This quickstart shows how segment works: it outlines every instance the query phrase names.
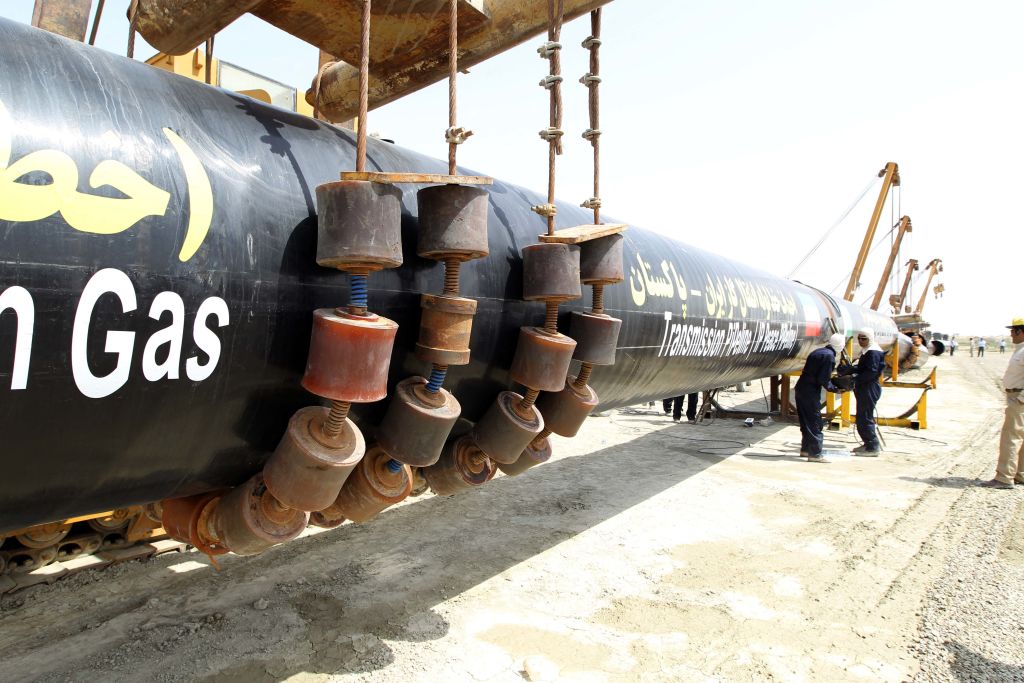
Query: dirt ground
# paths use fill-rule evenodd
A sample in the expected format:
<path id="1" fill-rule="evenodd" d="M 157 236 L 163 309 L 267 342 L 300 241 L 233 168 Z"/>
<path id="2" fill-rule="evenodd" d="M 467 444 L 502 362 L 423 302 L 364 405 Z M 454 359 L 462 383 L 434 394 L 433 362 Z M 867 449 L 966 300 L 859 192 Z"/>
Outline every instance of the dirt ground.
<path id="1" fill-rule="evenodd" d="M 887 450 L 880 459 L 839 457 L 827 465 L 798 459 L 799 434 L 796 425 L 745 426 L 734 420 L 675 425 L 656 408 L 640 406 L 590 418 L 577 439 L 554 439 L 555 459 L 517 478 L 499 477 L 477 491 L 450 499 L 426 495 L 395 507 L 369 523 L 312 534 L 254 558 L 226 557 L 218 573 L 196 552 L 176 553 L 81 574 L 0 598 L 0 680 L 233 681 L 559 681 L 906 680 L 956 680 L 972 661 L 996 662 L 1008 681 L 1024 679 L 1020 650 L 985 652 L 967 636 L 945 636 L 948 619 L 936 586 L 952 580 L 950 611 L 955 608 L 957 584 L 948 572 L 1001 562 L 1014 572 L 1024 567 L 1019 536 L 1021 493 L 972 487 L 974 478 L 991 478 L 1003 402 L 997 383 L 1009 354 L 937 359 L 940 389 L 929 394 L 927 431 L 884 429 Z M 898 414 L 916 399 L 918 391 L 887 389 L 879 413 Z M 826 433 L 826 448 L 844 449 L 856 445 L 853 430 Z M 745 392 L 725 395 L 731 403 L 765 404 L 757 381 Z M 972 552 L 977 533 L 990 539 L 993 555 Z"/>

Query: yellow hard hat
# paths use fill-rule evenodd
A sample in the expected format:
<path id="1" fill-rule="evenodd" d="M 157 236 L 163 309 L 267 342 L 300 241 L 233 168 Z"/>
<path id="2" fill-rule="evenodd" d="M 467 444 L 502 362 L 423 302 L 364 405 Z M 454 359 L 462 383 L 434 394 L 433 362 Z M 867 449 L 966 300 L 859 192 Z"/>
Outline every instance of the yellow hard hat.
<path id="1" fill-rule="evenodd" d="M 1008 329 L 1016 327 L 1024 327 L 1024 317 L 1013 318 L 1011 325 L 1007 326 Z"/>

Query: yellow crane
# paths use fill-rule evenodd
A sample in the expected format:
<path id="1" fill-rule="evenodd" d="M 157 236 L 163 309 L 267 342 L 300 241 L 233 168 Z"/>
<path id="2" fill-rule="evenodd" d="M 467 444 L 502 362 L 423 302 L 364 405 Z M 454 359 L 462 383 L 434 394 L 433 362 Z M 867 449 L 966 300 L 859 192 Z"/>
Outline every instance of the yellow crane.
<path id="1" fill-rule="evenodd" d="M 921 315 L 923 310 L 924 305 L 932 280 L 937 273 L 943 271 L 942 260 L 937 258 L 931 261 L 927 267 L 929 271 L 928 277 L 915 311 L 915 315 Z M 941 293 L 936 291 L 936 294 Z M 944 291 L 944 289 L 939 291 Z"/>
<path id="2" fill-rule="evenodd" d="M 891 187 L 900 185 L 900 178 L 897 162 L 888 162 L 883 169 L 879 171 L 878 176 L 883 178 L 882 186 L 871 217 L 865 237 L 860 250 L 844 296 L 845 300 L 852 302 L 874 237 L 884 204 Z"/>
<path id="3" fill-rule="evenodd" d="M 885 287 L 891 273 L 901 245 L 902 240 L 905 234 L 912 231 L 912 225 L 909 216 L 903 216 L 900 221 L 898 231 L 893 243 L 888 260 L 884 268 L 871 305 L 871 310 L 877 310 L 884 294 Z"/>
<path id="4" fill-rule="evenodd" d="M 894 313 L 899 314 L 906 298 L 913 273 L 919 269 L 918 259 L 909 259 L 905 265 L 907 269 L 906 276 L 901 290 L 899 294 L 890 296 L 889 301 Z"/>

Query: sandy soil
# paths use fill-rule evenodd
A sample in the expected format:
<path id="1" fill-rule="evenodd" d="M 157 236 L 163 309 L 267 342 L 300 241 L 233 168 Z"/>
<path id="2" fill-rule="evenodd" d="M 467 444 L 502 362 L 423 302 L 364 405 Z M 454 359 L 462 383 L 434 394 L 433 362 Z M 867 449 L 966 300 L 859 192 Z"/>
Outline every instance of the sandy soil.
<path id="1" fill-rule="evenodd" d="M 800 437 L 795 425 L 744 426 L 736 421 L 675 425 L 658 410 L 639 407 L 592 418 L 576 440 L 554 439 L 556 459 L 517 478 L 498 477 L 478 491 L 448 499 L 425 495 L 388 511 L 372 522 L 305 537 L 255 558 L 226 557 L 218 573 L 197 553 L 173 554 L 90 572 L 0 598 L 0 680 L 504 681 L 908 680 L 927 658 L 934 680 L 956 677 L 957 659 L 943 634 L 930 646 L 921 629 L 933 631 L 935 582 L 949 579 L 950 557 L 976 534 L 990 534 L 995 552 L 975 562 L 1024 564 L 1020 541 L 1008 536 L 1023 493 L 976 489 L 971 480 L 992 475 L 1002 402 L 997 383 L 1007 356 L 938 358 L 940 390 L 929 394 L 929 430 L 884 430 L 888 451 L 879 459 L 838 458 L 830 464 L 809 464 L 796 457 Z M 880 412 L 895 415 L 914 401 L 916 391 L 887 390 Z M 1011 681 L 1024 676 L 1018 652 L 991 655 Z M 853 430 L 827 433 L 827 448 L 856 446 Z M 756 382 L 748 392 L 728 395 L 730 402 L 764 404 Z M 978 530 L 979 508 L 1008 522 Z"/>

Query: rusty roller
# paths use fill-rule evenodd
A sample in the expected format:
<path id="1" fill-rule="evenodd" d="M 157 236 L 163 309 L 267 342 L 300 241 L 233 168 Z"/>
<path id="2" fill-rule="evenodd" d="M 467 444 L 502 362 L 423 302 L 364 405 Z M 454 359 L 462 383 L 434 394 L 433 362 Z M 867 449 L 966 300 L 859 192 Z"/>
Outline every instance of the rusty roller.
<path id="1" fill-rule="evenodd" d="M 524 247 L 522 251 L 523 261 L 523 299 L 530 301 L 539 300 L 550 302 L 558 302 L 581 298 L 582 293 L 580 281 L 580 250 L 578 246 L 559 243 L 539 243 Z"/>
<path id="2" fill-rule="evenodd" d="M 585 242 L 581 245 L 580 262 L 580 279 L 583 284 L 591 285 L 598 284 L 611 284 L 621 282 L 624 278 L 623 253 L 623 245 L 624 239 L 621 234 L 615 234 Z"/>
<path id="3" fill-rule="evenodd" d="M 324 511 L 326 517 L 342 516 L 355 522 L 366 522 L 388 507 L 405 499 L 412 490 L 412 475 L 409 467 L 395 460 L 379 446 L 370 446 L 364 458 L 346 482 L 336 500 L 329 509 Z"/>
<path id="4" fill-rule="evenodd" d="M 539 400 L 537 406 L 543 418 L 546 429 L 563 437 L 571 437 L 576 435 L 587 417 L 598 404 L 598 397 L 594 389 L 584 383 L 576 384 L 576 378 L 567 378 L 564 383 L 564 387 L 560 392 L 544 394 Z"/>
<path id="5" fill-rule="evenodd" d="M 405 464 L 417 467 L 426 467 L 436 462 L 450 432 L 461 412 L 461 406 L 452 394 L 443 388 L 431 391 L 426 378 L 415 376 L 404 380 L 397 385 L 386 414 L 377 431 L 379 446 L 393 458 Z"/>
<path id="6" fill-rule="evenodd" d="M 474 427 L 471 434 L 476 446 L 491 459 L 498 463 L 514 463 L 528 444 L 542 431 L 544 424 L 540 413 L 535 405 L 525 405 L 522 396 L 510 391 L 502 391 L 487 412 Z"/>
<path id="7" fill-rule="evenodd" d="M 419 218 L 419 230 L 417 252 L 419 256 L 441 261 L 457 260 L 462 261 L 480 258 L 488 255 L 487 215 L 488 211 L 488 193 L 479 187 L 449 184 L 423 188 L 417 194 Z"/>
<path id="8" fill-rule="evenodd" d="M 219 540 L 232 552 L 239 555 L 252 555 L 257 554 L 277 544 L 293 539 L 301 533 L 308 523 L 308 513 L 283 505 L 267 489 L 261 472 L 224 495 L 213 513 L 213 527 Z"/>
<path id="9" fill-rule="evenodd" d="M 227 553 L 228 549 L 220 542 L 211 526 L 214 512 L 219 505 L 222 492 L 216 491 L 180 498 L 167 499 L 161 502 L 161 524 L 170 537 L 193 546 L 208 555 L 218 555 Z"/>
<path id="10" fill-rule="evenodd" d="M 473 320 L 477 307 L 477 302 L 471 299 L 456 296 L 423 294 L 421 298 L 422 317 L 420 327 L 419 340 L 416 345 L 416 354 L 421 360 L 440 365 L 466 365 L 470 359 L 470 350 L 469 346 Z"/>
<path id="11" fill-rule="evenodd" d="M 323 184 L 316 188 L 318 207 L 318 222 L 317 263 L 322 266 L 363 273 L 400 266 L 402 262 L 401 237 L 401 190 L 391 184 L 346 180 Z"/>
<path id="12" fill-rule="evenodd" d="M 617 342 L 622 321 L 609 315 L 573 311 L 571 315 L 570 330 L 569 334 L 577 342 L 572 358 L 593 365 L 614 365 Z"/>
<path id="13" fill-rule="evenodd" d="M 387 392 L 387 377 L 391 354 L 398 326 L 392 321 L 374 314 L 354 315 L 338 309 L 317 309 L 314 313 L 312 334 L 306 369 L 301 385 L 313 394 L 333 400 L 357 403 L 375 402 L 384 398 Z"/>
<path id="14" fill-rule="evenodd" d="M 535 327 L 522 327 L 510 371 L 511 379 L 526 387 L 543 391 L 560 391 L 565 377 L 569 369 L 577 343 L 571 338 L 562 334 Z"/>
<path id="15" fill-rule="evenodd" d="M 312 512 L 310 516 L 309 524 L 320 528 L 329 529 L 335 528 L 343 524 L 346 520 L 345 516 L 338 514 L 334 514 L 333 508 L 329 507 L 329 509 Z"/>
<path id="16" fill-rule="evenodd" d="M 424 478 L 436 495 L 450 496 L 482 485 L 491 479 L 496 471 L 494 463 L 480 450 L 471 436 L 465 435 L 450 442 L 443 451 L 437 463 L 422 470 Z"/>
<path id="17" fill-rule="evenodd" d="M 345 481 L 365 452 L 365 442 L 359 429 L 346 417 L 337 435 L 332 437 L 324 431 L 330 410 L 322 407 L 306 407 L 296 412 L 290 420 L 287 429 L 275 451 L 264 467 L 263 473 L 266 486 L 274 497 L 288 507 L 310 512 L 328 507 L 335 499 Z"/>
<path id="18" fill-rule="evenodd" d="M 527 447 L 515 462 L 506 464 L 498 463 L 497 467 L 508 476 L 516 476 L 535 466 L 548 461 L 552 454 L 552 448 L 549 440 L 545 437 L 537 436 Z"/>

